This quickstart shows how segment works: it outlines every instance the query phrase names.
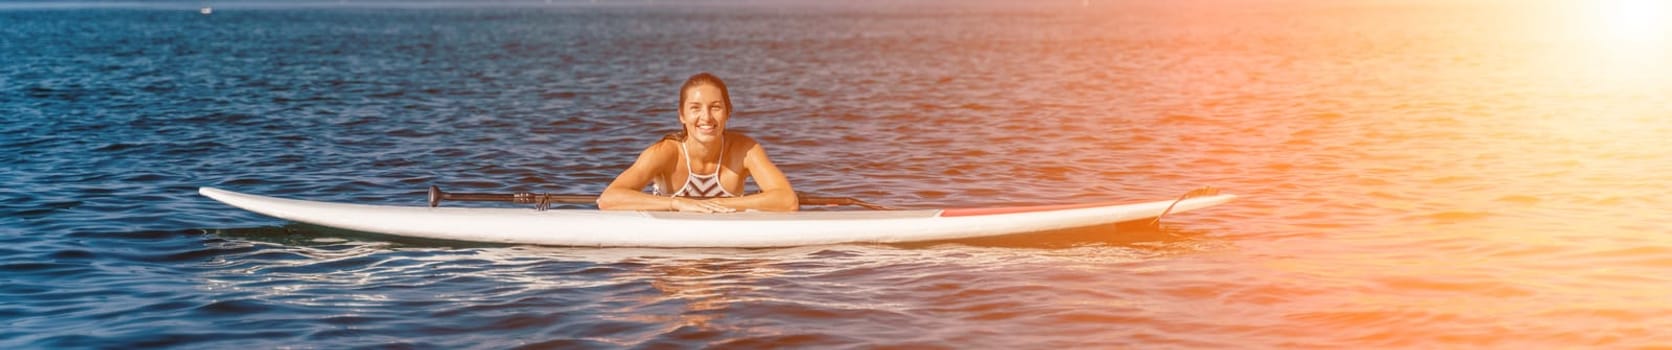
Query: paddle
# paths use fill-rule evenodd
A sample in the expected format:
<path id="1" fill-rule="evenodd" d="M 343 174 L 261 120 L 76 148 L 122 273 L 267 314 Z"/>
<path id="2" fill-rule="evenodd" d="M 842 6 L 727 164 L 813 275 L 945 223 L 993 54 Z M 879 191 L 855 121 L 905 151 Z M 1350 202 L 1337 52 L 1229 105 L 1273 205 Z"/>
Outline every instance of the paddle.
<path id="1" fill-rule="evenodd" d="M 575 204 L 595 204 L 599 196 L 594 195 L 577 195 L 541 193 L 541 194 L 522 192 L 507 194 L 469 193 L 451 193 L 442 191 L 436 186 L 431 185 L 428 194 L 430 207 L 437 207 L 443 200 L 458 201 L 478 201 L 509 202 L 521 204 L 535 204 L 537 210 L 546 210 L 552 203 Z M 797 192 L 800 205 L 816 205 L 839 206 L 851 205 L 873 210 L 899 210 L 895 208 L 877 204 L 849 197 L 815 197 Z M 696 199 L 705 199 L 702 197 L 692 197 Z"/>
<path id="2" fill-rule="evenodd" d="M 1220 191 L 1216 188 L 1210 187 L 1204 187 L 1187 192 L 1182 195 L 1165 209 L 1162 213 L 1149 223 L 1153 227 L 1158 227 L 1160 223 L 1160 220 L 1173 210 L 1176 205 L 1186 199 L 1196 197 L 1218 195 Z"/>

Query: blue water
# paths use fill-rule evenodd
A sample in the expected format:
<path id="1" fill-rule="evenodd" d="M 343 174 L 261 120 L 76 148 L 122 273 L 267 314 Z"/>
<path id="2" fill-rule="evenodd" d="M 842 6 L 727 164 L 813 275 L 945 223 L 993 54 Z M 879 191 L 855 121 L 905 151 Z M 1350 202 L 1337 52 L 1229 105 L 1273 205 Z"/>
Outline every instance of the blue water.
<path id="1" fill-rule="evenodd" d="M 1664 189 L 1672 184 L 1672 103 L 1665 36 L 1601 40 L 1575 22 L 1545 22 L 1561 11 L 1494 3 L 1273 1 L 844 4 L 559 3 L 218 3 L 212 16 L 197 13 L 198 4 L 0 3 L 0 229 L 0 348 L 511 348 L 876 347 L 925 348 L 1672 347 L 1672 239 Z M 421 206 L 429 184 L 453 191 L 596 193 L 661 133 L 677 129 L 673 106 L 680 81 L 704 70 L 728 80 L 737 110 L 730 127 L 759 138 L 799 191 L 919 207 L 1163 199 L 1206 184 L 1243 196 L 1231 204 L 1178 216 L 1156 229 L 1130 224 L 1072 235 L 914 245 L 841 245 L 770 249 L 597 249 L 424 241 L 321 229 L 246 213 L 196 195 L 199 185 L 288 198 Z"/>

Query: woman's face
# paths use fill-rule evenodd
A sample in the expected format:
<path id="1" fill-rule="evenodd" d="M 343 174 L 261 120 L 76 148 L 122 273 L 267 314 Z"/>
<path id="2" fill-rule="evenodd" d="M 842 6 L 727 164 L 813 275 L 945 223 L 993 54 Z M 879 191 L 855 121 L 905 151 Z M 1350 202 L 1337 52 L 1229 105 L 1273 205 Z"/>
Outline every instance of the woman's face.
<path id="1" fill-rule="evenodd" d="M 730 112 L 727 108 L 720 89 L 712 85 L 696 85 L 684 91 L 684 104 L 680 110 L 680 120 L 688 134 L 699 142 L 706 143 L 715 142 L 723 132 Z"/>

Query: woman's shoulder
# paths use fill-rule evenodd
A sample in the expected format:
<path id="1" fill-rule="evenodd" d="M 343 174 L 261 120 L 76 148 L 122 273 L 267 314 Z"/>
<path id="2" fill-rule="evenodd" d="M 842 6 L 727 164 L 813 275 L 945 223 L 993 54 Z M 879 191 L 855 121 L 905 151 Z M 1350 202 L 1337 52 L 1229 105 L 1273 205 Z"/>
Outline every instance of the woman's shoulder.
<path id="1" fill-rule="evenodd" d="M 642 156 L 657 158 L 669 158 L 676 157 L 679 152 L 679 142 L 667 139 L 659 139 L 651 144 L 642 152 Z"/>
<path id="2" fill-rule="evenodd" d="M 727 131 L 725 133 L 728 143 L 731 143 L 736 148 L 745 150 L 750 149 L 758 145 L 761 145 L 757 140 L 741 132 Z"/>

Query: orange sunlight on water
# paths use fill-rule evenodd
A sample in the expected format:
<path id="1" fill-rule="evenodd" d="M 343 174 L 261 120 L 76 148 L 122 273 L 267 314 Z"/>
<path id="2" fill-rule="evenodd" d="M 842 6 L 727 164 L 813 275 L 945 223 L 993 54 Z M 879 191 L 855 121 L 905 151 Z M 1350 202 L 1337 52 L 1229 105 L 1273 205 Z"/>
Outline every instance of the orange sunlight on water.
<path id="1" fill-rule="evenodd" d="M 1304 324 L 1320 335 L 1346 336 L 1370 344 L 1429 331 L 1500 344 L 1510 335 L 1495 329 L 1444 329 L 1446 324 L 1488 324 L 1514 319 L 1529 320 L 1542 335 L 1525 338 L 1567 344 L 1660 333 L 1618 324 L 1589 335 L 1585 322 L 1646 322 L 1672 309 L 1671 286 L 1655 280 L 1672 266 L 1668 186 L 1672 186 L 1672 68 L 1666 34 L 1672 27 L 1667 1 L 1291 2 L 1212 6 L 1154 16 L 1154 48 L 1168 51 L 1147 75 L 1169 99 L 1136 109 L 1164 126 L 1141 130 L 1137 142 L 1167 144 L 1127 159 L 1185 160 L 1183 167 L 1209 173 L 1198 178 L 1242 194 L 1227 230 L 1263 227 L 1262 240 L 1239 245 L 1269 272 L 1253 279 L 1308 286 L 1281 290 L 1281 299 L 1307 300 L 1279 322 Z M 1130 30 L 1132 19 L 1110 30 Z"/>

